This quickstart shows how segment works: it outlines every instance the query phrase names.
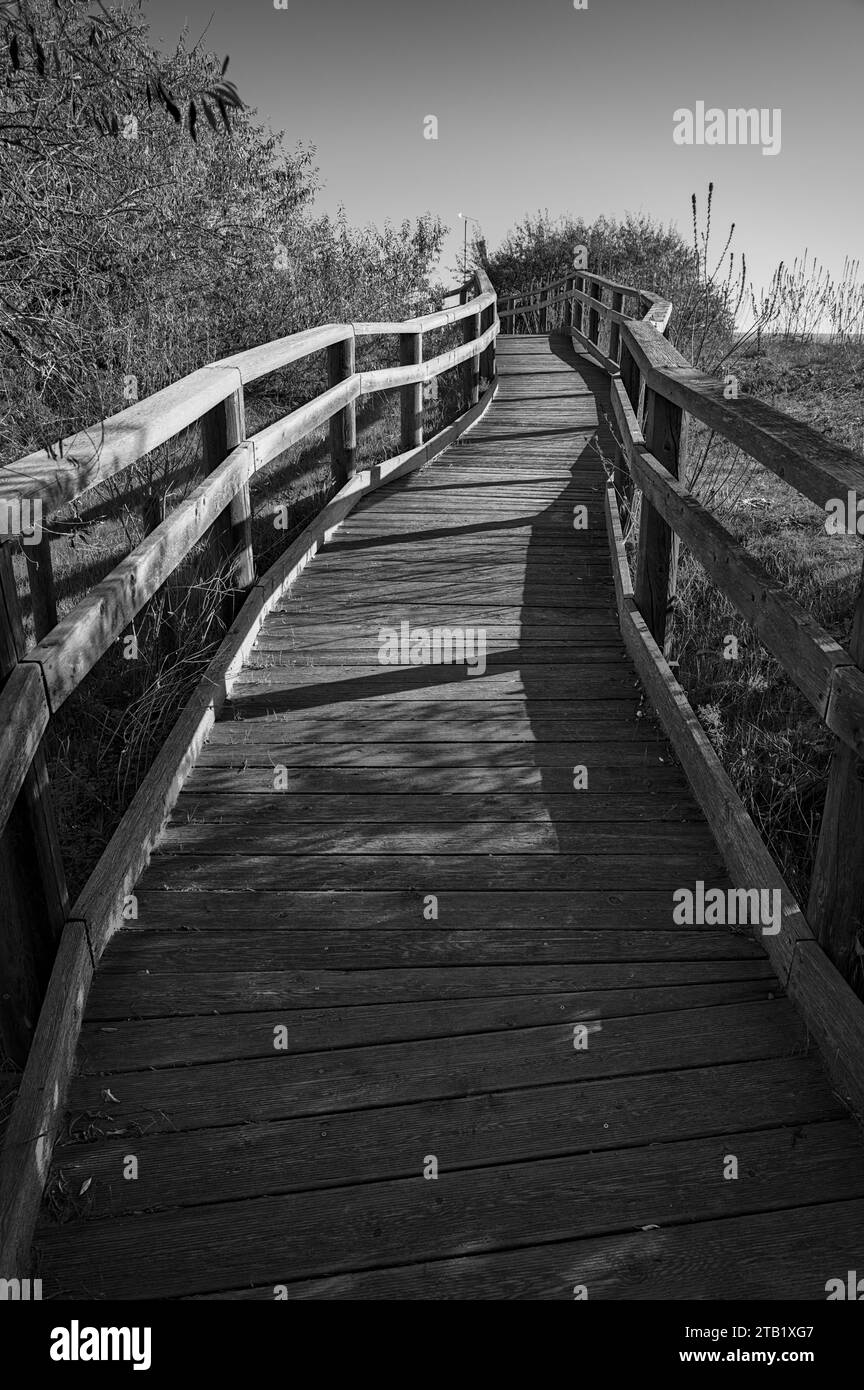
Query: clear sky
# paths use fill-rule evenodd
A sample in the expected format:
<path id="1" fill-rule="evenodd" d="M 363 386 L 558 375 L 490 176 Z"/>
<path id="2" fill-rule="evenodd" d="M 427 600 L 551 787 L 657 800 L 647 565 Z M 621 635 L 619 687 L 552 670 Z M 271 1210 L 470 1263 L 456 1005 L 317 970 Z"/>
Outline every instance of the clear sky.
<path id="1" fill-rule="evenodd" d="M 716 231 L 737 222 L 736 247 L 746 252 L 754 280 L 764 284 L 781 258 L 790 261 L 807 247 L 835 272 L 864 249 L 864 0 L 589 0 L 581 11 L 568 0 L 292 0 L 278 11 L 271 0 L 150 0 L 144 6 L 154 34 L 172 45 L 186 19 L 193 39 L 209 24 L 207 46 L 232 57 L 229 72 L 244 98 L 289 138 L 315 144 L 325 185 L 318 206 L 331 212 L 343 201 L 352 222 L 398 220 L 430 209 L 453 228 L 444 262 L 452 266 L 462 236 L 459 209 L 478 217 L 491 249 L 522 214 L 539 208 L 591 217 L 642 211 L 689 232 L 691 191 L 703 198 L 709 179 L 715 182 Z M 708 107 L 781 109 L 781 150 L 772 158 L 753 146 L 676 145 L 672 140 L 673 112 L 701 101 Z M 438 140 L 423 139 L 424 117 L 437 116 Z"/>

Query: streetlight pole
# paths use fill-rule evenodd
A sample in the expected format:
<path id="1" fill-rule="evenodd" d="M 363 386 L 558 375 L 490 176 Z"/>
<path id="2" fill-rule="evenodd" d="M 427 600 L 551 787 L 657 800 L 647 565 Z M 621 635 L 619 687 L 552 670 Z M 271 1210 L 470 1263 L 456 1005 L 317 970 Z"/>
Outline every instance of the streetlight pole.
<path id="1" fill-rule="evenodd" d="M 460 211 L 458 214 L 459 219 L 464 221 L 463 259 L 463 275 L 467 276 L 467 230 L 469 221 L 479 225 L 479 220 Z"/>

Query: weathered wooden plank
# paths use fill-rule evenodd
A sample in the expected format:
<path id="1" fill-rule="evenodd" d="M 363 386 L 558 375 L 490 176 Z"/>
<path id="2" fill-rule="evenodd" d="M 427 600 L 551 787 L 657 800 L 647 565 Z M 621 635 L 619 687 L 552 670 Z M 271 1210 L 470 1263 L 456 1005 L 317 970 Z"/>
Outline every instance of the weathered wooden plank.
<path id="1" fill-rule="evenodd" d="M 656 1300 L 744 1301 L 774 1300 L 781 1281 L 787 1298 L 798 1301 L 825 1301 L 827 1270 L 856 1268 L 864 1210 L 864 1202 L 852 1199 L 722 1219 L 546 1245 L 411 1264 L 286 1284 L 288 1299 L 407 1300 L 512 1300 L 573 1301 L 575 1289 L 586 1289 L 591 1300 Z M 274 1282 L 200 1297 L 273 1302 Z"/>
<path id="2" fill-rule="evenodd" d="M 843 1110 L 827 1090 L 817 1062 L 803 1057 L 686 1070 L 643 1077 L 555 1085 L 331 1116 L 323 1132 L 320 1119 L 308 1118 L 135 1138 L 139 1169 L 136 1183 L 118 1181 L 129 1146 L 129 1138 L 104 1136 L 88 1144 L 65 1143 L 58 1149 L 58 1161 L 71 1192 L 90 1180 L 86 1219 L 136 1210 L 242 1200 L 267 1192 L 313 1189 L 346 1182 L 412 1176 L 431 1133 L 452 1170 L 588 1151 L 601 1152 L 634 1145 L 685 1139 L 711 1133 L 737 1135 L 759 1126 L 768 1113 L 777 1124 L 793 1126 L 841 1117 Z"/>
<path id="3" fill-rule="evenodd" d="M 704 855 L 708 864 L 717 860 L 713 838 L 704 823 L 621 823 L 604 826 L 588 823 L 572 825 L 534 822 L 491 822 L 481 819 L 456 824 L 417 820 L 410 824 L 372 823 L 354 825 L 348 819 L 337 832 L 331 824 L 261 823 L 260 813 L 252 813 L 246 821 L 235 818 L 228 822 L 190 820 L 176 821 L 164 831 L 160 846 L 164 853 L 253 854 L 365 856 L 369 855 L 514 854 L 557 856 L 570 852 L 605 855 L 618 854 L 625 841 L 632 856 Z"/>
<path id="4" fill-rule="evenodd" d="M 264 926 L 271 930 L 358 930 L 358 909 L 362 909 L 363 919 L 377 929 L 421 927 L 423 931 L 465 929 L 499 932 L 515 928 L 533 933 L 574 931 L 585 951 L 598 950 L 608 953 L 587 959 L 607 959 L 610 946 L 599 933 L 604 930 L 665 929 L 668 941 L 699 951 L 701 941 L 718 938 L 740 955 L 758 955 L 748 937 L 735 936 L 723 928 L 677 928 L 669 935 L 670 894 L 668 890 L 516 890 L 486 892 L 474 890 L 436 893 L 439 917 L 430 920 L 424 913 L 426 895 L 421 886 L 393 890 L 334 893 L 297 888 L 276 890 L 254 897 L 244 906 L 242 893 L 204 891 L 188 894 L 185 902 L 159 887 L 156 864 L 141 881 L 138 892 L 140 922 L 147 929 L 143 934 L 129 929 L 116 941 L 112 956 L 145 947 L 155 929 L 226 931 Z M 614 948 L 637 951 L 637 958 L 645 958 L 641 930 Z M 185 941 L 191 958 L 196 952 L 195 942 Z M 279 949 L 276 937 L 269 946 Z"/>
<path id="5" fill-rule="evenodd" d="M 439 744 L 446 738 L 451 750 L 466 743 L 481 748 L 487 744 L 512 748 L 526 744 L 536 746 L 607 740 L 611 732 L 622 740 L 637 741 L 644 748 L 645 730 L 637 718 L 637 702 L 616 701 L 616 722 L 577 718 L 578 714 L 566 721 L 559 716 L 548 719 L 538 712 L 527 718 L 519 714 L 511 720 L 490 718 L 488 722 L 467 717 L 448 719 L 446 715 L 430 716 L 425 710 L 422 718 L 396 721 L 342 718 L 337 711 L 332 711 L 330 724 L 323 730 L 316 721 L 309 722 L 289 716 L 254 714 L 248 710 L 232 724 L 237 736 L 218 740 L 223 747 L 229 744 L 271 747 L 274 751 L 286 745 L 290 748 L 314 739 L 316 754 L 326 766 L 330 747 L 356 745 L 366 750 L 385 747 Z"/>
<path id="6" fill-rule="evenodd" d="M 147 1068 L 203 1064 L 274 1056 L 274 1039 L 278 1034 L 282 1052 L 294 1054 L 438 1037 L 452 1037 L 553 1024 L 565 1020 L 605 1022 L 625 1017 L 774 998 L 778 991 L 776 981 L 762 978 L 729 982 L 627 990 L 587 991 L 455 1001 L 294 1010 L 287 1019 L 282 1011 L 233 1012 L 214 1017 L 178 1017 L 88 1024 L 82 1031 L 77 1068 L 84 1075 L 121 1074 Z"/>
<path id="7" fill-rule="evenodd" d="M 247 904 L 247 922 L 212 930 L 197 917 L 196 941 L 187 939 L 192 932 L 151 925 L 146 917 L 139 918 L 144 929 L 120 937 L 103 965 L 105 976 L 147 970 L 163 975 L 176 972 L 193 977 L 203 972 L 238 971 L 374 970 L 479 967 L 512 964 L 532 965 L 674 960 L 703 959 L 765 959 L 745 935 L 705 928 L 684 929 L 670 925 L 671 911 L 643 930 L 622 927 L 616 930 L 515 927 L 498 934 L 494 929 L 469 929 L 470 917 L 438 926 L 425 922 L 420 911 L 400 929 L 345 925 L 337 930 L 291 931 L 289 923 L 274 931 L 268 896 L 255 895 Z M 355 894 L 354 910 L 362 910 L 363 894 Z M 197 988 L 192 977 L 187 988 Z"/>
<path id="8" fill-rule="evenodd" d="M 311 747 L 292 743 L 284 729 L 274 725 L 270 733 L 256 732 L 254 737 L 246 723 L 240 725 L 240 735 L 232 738 L 222 732 L 227 726 L 219 726 L 219 732 L 200 752 L 201 765 L 241 767 L 259 765 L 294 767 L 395 767 L 504 768 L 524 766 L 567 770 L 571 775 L 575 767 L 587 766 L 589 779 L 592 767 L 609 762 L 619 766 L 647 767 L 668 757 L 664 744 L 651 745 L 635 739 L 614 744 L 594 742 L 588 736 L 574 742 L 500 743 L 454 742 L 446 746 L 416 742 L 374 744 L 336 743 Z"/>
<path id="9" fill-rule="evenodd" d="M 354 794 L 360 791 L 391 793 L 397 789 L 413 795 L 452 790 L 454 780 L 450 769 L 433 767 L 411 768 L 287 768 L 283 791 L 293 796 L 311 795 Z M 614 764 L 611 751 L 603 758 L 603 745 L 592 745 L 589 793 L 639 795 L 667 794 L 690 795 L 684 776 L 677 763 L 648 760 L 638 767 Z M 460 768 L 458 794 L 539 791 L 544 795 L 573 797 L 573 769 L 526 766 L 503 768 Z M 211 766 L 197 765 L 190 789 L 250 792 L 276 792 L 272 762 L 238 766 L 214 761 Z"/>
<path id="10" fill-rule="evenodd" d="M 608 825 L 620 838 L 633 823 L 649 822 L 680 825 L 703 820 L 689 795 L 663 794 L 659 789 L 648 795 L 629 795 L 623 805 L 621 796 L 528 792 L 503 792 L 486 795 L 464 792 L 364 793 L 337 792 L 318 795 L 286 794 L 274 786 L 274 778 L 260 777 L 258 790 L 218 790 L 194 777 L 187 783 L 174 808 L 173 822 L 180 826 L 194 821 L 224 823 L 249 820 L 261 813 L 262 796 L 267 797 L 266 814 L 269 823 L 284 825 L 338 824 L 359 825 L 370 823 L 404 825 L 433 823 L 465 826 L 478 823 L 540 822 L 551 826 L 586 823 Z"/>
<path id="11" fill-rule="evenodd" d="M 337 645 L 335 650 L 299 650 L 293 645 L 258 647 L 255 665 L 249 664 L 250 670 L 306 670 L 348 672 L 354 667 L 364 669 L 373 664 L 384 668 L 395 665 L 405 668 L 411 663 L 381 660 L 382 653 L 387 656 L 389 635 L 381 642 L 376 634 L 361 647 L 362 637 L 357 639 L 357 646 Z M 519 646 L 520 668 L 529 671 L 572 662 L 589 671 L 596 665 L 607 671 L 616 664 L 626 670 L 623 644 L 601 648 L 596 643 L 578 645 L 563 641 L 544 648 L 541 644 Z M 513 668 L 514 642 L 510 640 L 490 648 L 485 634 L 480 638 L 469 633 L 467 639 L 473 664 L 479 661 L 487 670 L 499 667 L 508 670 Z M 445 655 L 448 647 L 455 659 L 449 662 L 441 661 L 428 664 L 458 666 L 465 663 L 460 658 L 466 644 L 460 632 L 447 629 L 438 638 Z M 630 704 L 635 707 L 637 700 L 631 696 Z M 622 704 L 621 715 L 626 714 L 626 706 Z M 430 636 L 430 646 L 437 640 Z M 478 657 L 478 643 L 482 648 Z"/>
<path id="12" fill-rule="evenodd" d="M 594 1155 L 577 1155 L 473 1171 L 448 1172 L 445 1155 L 438 1156 L 446 1176 L 437 1183 L 423 1182 L 421 1155 L 415 1177 L 392 1182 L 281 1196 L 88 1223 L 75 1243 L 43 1227 L 37 1247 L 48 1284 L 75 1298 L 86 1288 L 90 1297 L 170 1296 L 213 1289 L 214 1274 L 206 1253 L 215 1247 L 221 1252 L 218 1279 L 225 1287 L 369 1267 L 403 1259 L 407 1248 L 417 1261 L 461 1254 L 475 1244 L 478 1226 L 485 1231 L 485 1250 L 504 1249 L 651 1225 L 668 1226 L 679 1221 L 682 1208 L 701 1220 L 801 1205 L 811 1201 L 814 1185 L 826 1202 L 864 1196 L 858 1136 L 850 1123 L 829 1121 L 801 1127 L 794 1147 L 784 1130 L 756 1130 L 735 1138 L 747 1182 L 724 1182 L 716 1137 Z"/>
<path id="13" fill-rule="evenodd" d="M 232 692 L 234 699 L 267 704 L 272 710 L 299 708 L 304 702 L 316 705 L 339 702 L 342 697 L 353 699 L 404 692 L 405 700 L 482 699 L 488 694 L 498 699 L 513 695 L 526 700 L 599 699 L 607 691 L 612 699 L 631 697 L 635 687 L 633 673 L 620 663 L 597 663 L 585 672 L 566 665 L 521 666 L 516 652 L 512 662 L 499 661 L 480 676 L 472 675 L 467 665 L 368 666 L 279 668 L 278 664 L 256 666 Z"/>
<path id="14" fill-rule="evenodd" d="M 736 948 L 735 939 L 711 933 L 699 938 L 695 949 L 687 952 L 687 942 L 666 943 L 666 954 L 676 951 L 680 959 L 662 959 L 663 949 L 636 946 L 628 955 L 629 963 L 606 964 L 597 949 L 598 960 L 579 963 L 447 966 L 350 970 L 284 970 L 284 953 L 277 957 L 275 945 L 269 958 L 274 969 L 195 970 L 193 992 L 183 959 L 176 957 L 176 973 L 158 972 L 156 961 L 148 970 L 99 970 L 88 1003 L 88 1018 L 91 1022 L 192 1016 L 203 1011 L 222 1013 L 276 1008 L 285 1013 L 311 1006 L 336 1008 L 425 1001 L 518 996 L 526 991 L 541 992 L 664 987 L 759 979 L 769 988 L 776 978 L 767 960 Z"/>
<path id="15" fill-rule="evenodd" d="M 105 1117 L 104 1129 L 145 1125 L 150 1130 L 182 1130 L 306 1114 L 326 1114 L 378 1105 L 440 1098 L 564 1081 L 596 1079 L 675 1069 L 681 1063 L 682 1019 L 678 1012 L 619 1019 L 602 1026 L 602 1020 L 571 1020 L 555 1025 L 307 1053 L 189 1067 L 131 1072 L 110 1079 L 77 1075 L 70 1083 L 69 1111 Z M 689 1010 L 687 1015 L 688 1063 L 694 1066 L 794 1055 L 804 1049 L 804 1032 L 788 1002 L 780 999 Z M 574 1022 L 583 1022 L 588 1029 L 588 1047 L 574 1050 Z M 857 1130 L 850 1124 L 863 1181 Z"/>
<path id="16" fill-rule="evenodd" d="M 427 884 L 430 891 L 453 889 L 488 891 L 555 888 L 601 890 L 610 883 L 624 883 L 634 888 L 667 887 L 671 889 L 701 881 L 713 887 L 726 882 L 726 870 L 719 853 L 708 856 L 701 852 L 666 853 L 661 866 L 651 854 L 628 858 L 627 854 L 564 853 L 554 856 L 515 854 L 496 855 L 480 849 L 460 855 L 295 855 L 178 853 L 165 855 L 159 860 L 161 886 L 177 887 L 185 881 L 190 889 L 203 885 L 222 891 L 233 891 L 239 886 L 261 892 L 285 887 L 286 877 L 310 890 L 381 889 L 398 888 L 418 882 Z M 782 929 L 778 937 L 766 939 L 770 945 L 792 947 Z"/>

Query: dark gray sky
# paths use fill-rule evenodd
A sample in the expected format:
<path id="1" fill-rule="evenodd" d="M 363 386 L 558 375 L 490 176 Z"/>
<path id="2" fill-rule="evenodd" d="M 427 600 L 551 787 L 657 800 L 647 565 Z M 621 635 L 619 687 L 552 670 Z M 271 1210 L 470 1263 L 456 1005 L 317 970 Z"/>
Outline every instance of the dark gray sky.
<path id="1" fill-rule="evenodd" d="M 398 220 L 430 209 L 453 226 L 446 263 L 461 243 L 460 208 L 479 218 L 491 247 L 524 212 L 543 208 L 591 217 L 643 211 L 688 231 L 690 194 L 714 179 L 716 232 L 737 222 L 736 246 L 746 252 L 756 281 L 766 281 L 780 258 L 790 260 L 808 247 L 835 272 L 861 250 L 864 221 L 864 0 L 592 0 L 580 12 L 567 0 L 290 0 L 283 11 L 267 0 L 152 0 L 145 5 L 154 34 L 173 44 L 185 19 L 195 39 L 209 22 L 208 46 L 231 55 L 230 73 L 244 97 L 290 139 L 314 143 L 325 183 L 319 206 L 332 211 L 343 201 L 353 222 Z M 767 158 L 757 146 L 678 146 L 672 140 L 673 112 L 703 100 L 707 106 L 781 108 L 782 151 Z M 438 141 L 423 139 L 423 119 L 438 117 Z"/>

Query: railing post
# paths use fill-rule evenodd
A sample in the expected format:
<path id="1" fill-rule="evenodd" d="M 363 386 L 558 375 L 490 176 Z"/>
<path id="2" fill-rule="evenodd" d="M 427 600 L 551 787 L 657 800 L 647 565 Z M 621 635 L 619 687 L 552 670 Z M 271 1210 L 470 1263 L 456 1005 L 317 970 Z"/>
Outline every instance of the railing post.
<path id="1" fill-rule="evenodd" d="M 580 332 L 582 332 L 584 307 L 579 299 L 574 299 L 573 306 L 573 326 Z M 585 281 L 583 276 L 578 275 L 574 277 L 574 289 L 580 293 L 584 293 L 584 289 Z"/>
<path id="2" fill-rule="evenodd" d="M 476 353 L 462 364 L 462 372 L 464 401 L 466 410 L 479 401 L 480 354 Z M 476 340 L 480 335 L 481 311 L 477 310 L 474 314 L 467 316 L 462 320 L 463 330 L 463 344 Z"/>
<path id="3" fill-rule="evenodd" d="M 626 342 L 622 340 L 619 363 L 621 373 L 622 383 L 630 401 L 637 419 L 639 415 L 640 375 L 638 366 L 630 351 Z"/>
<path id="4" fill-rule="evenodd" d="M 610 320 L 610 329 L 609 357 L 615 362 L 619 362 L 620 356 L 620 326 L 616 321 Z M 621 313 L 623 304 L 623 293 L 614 290 L 611 297 L 611 310 L 616 313 Z"/>
<path id="5" fill-rule="evenodd" d="M 40 540 L 37 546 L 23 548 L 27 562 L 27 570 L 35 635 L 37 644 L 58 623 L 49 531 L 44 528 Z"/>
<path id="6" fill-rule="evenodd" d="M 640 374 L 638 366 L 626 343 L 622 337 L 620 344 L 620 367 L 622 384 L 637 418 L 639 414 Z M 622 511 L 622 521 L 626 521 L 632 507 L 633 479 L 623 453 L 618 449 L 614 469 L 614 480 L 617 493 L 623 504 Z"/>
<path id="7" fill-rule="evenodd" d="M 573 324 L 573 301 L 571 297 L 574 277 L 569 275 L 565 281 L 563 289 L 564 296 L 563 313 L 563 326 L 565 331 L 569 331 Z"/>
<path id="8" fill-rule="evenodd" d="M 599 310 L 593 306 L 589 308 L 588 331 L 588 336 L 591 342 L 596 345 L 599 341 L 599 333 L 600 317 Z M 596 282 L 591 282 L 589 291 L 593 299 L 602 299 L 602 287 Z"/>
<path id="9" fill-rule="evenodd" d="M 356 402 L 352 400 L 330 420 L 330 438 L 331 456 L 334 478 L 339 488 L 343 487 L 354 471 L 356 459 Z M 331 388 L 353 376 L 355 371 L 355 340 L 352 332 L 349 337 L 329 346 L 327 351 L 328 373 L 328 384 Z"/>
<path id="10" fill-rule="evenodd" d="M 214 471 L 245 438 L 245 406 L 242 382 L 235 391 L 201 417 L 201 430 L 203 454 L 203 472 L 205 476 Z M 219 538 L 220 546 L 227 558 L 236 556 L 232 568 L 232 575 L 236 588 L 242 591 L 250 587 L 254 578 L 254 558 L 252 540 L 250 492 L 248 482 L 236 494 L 222 519 L 214 521 L 214 531 Z"/>
<path id="11" fill-rule="evenodd" d="M 423 382 L 400 387 L 401 415 L 401 447 L 404 452 L 423 444 Z M 400 365 L 419 365 L 422 361 L 423 338 L 421 332 L 409 332 L 400 334 Z"/>
<path id="12" fill-rule="evenodd" d="M 40 747 L 34 758 L 8 822 L 0 834 L 0 884 L 2 888 L 2 928 L 0 932 L 0 1050 L 14 1065 L 24 1066 L 62 929 L 69 912 L 68 894 L 50 792 L 44 749 Z M 24 654 L 24 636 L 13 569 L 10 543 L 0 541 L 0 689 Z"/>
<path id="13" fill-rule="evenodd" d="M 642 494 L 634 599 L 660 649 L 667 652 L 667 615 L 675 590 L 677 571 L 678 538 Z M 648 451 L 674 475 L 678 477 L 682 421 L 682 410 L 646 386 L 643 433 Z"/>
<path id="14" fill-rule="evenodd" d="M 807 913 L 808 920 L 821 946 L 840 972 L 850 981 L 861 960 L 860 952 L 864 944 L 864 790 L 864 761 L 844 742 L 837 738 L 832 757 L 818 843 L 813 866 Z M 848 651 L 858 667 L 864 669 L 864 575 L 862 571 Z"/>
<path id="15" fill-rule="evenodd" d="M 496 369 L 496 343 L 495 338 L 483 352 L 480 359 L 480 372 L 490 383 L 495 379 Z M 497 322 L 497 303 L 493 302 L 482 315 L 480 321 L 481 333 L 486 331 Z"/>
<path id="16" fill-rule="evenodd" d="M 542 284 L 538 296 L 538 331 L 541 336 L 547 334 L 548 312 L 548 307 L 546 301 L 548 297 L 548 291 L 544 291 Z"/>

